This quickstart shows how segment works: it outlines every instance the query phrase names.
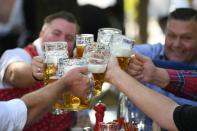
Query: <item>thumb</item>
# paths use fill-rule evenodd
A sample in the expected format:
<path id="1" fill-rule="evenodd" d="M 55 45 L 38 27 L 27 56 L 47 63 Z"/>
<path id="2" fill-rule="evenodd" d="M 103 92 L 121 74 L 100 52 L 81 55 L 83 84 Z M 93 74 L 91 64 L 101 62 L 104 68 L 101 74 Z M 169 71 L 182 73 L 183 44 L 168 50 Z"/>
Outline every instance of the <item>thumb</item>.
<path id="1" fill-rule="evenodd" d="M 79 72 L 83 74 L 85 74 L 89 71 L 88 70 L 87 66 L 82 66 L 84 67 L 78 67 Z"/>
<path id="2" fill-rule="evenodd" d="M 149 58 L 141 54 L 137 54 L 136 52 L 135 57 L 136 59 L 144 63 L 145 61 L 146 63 L 149 59 Z"/>

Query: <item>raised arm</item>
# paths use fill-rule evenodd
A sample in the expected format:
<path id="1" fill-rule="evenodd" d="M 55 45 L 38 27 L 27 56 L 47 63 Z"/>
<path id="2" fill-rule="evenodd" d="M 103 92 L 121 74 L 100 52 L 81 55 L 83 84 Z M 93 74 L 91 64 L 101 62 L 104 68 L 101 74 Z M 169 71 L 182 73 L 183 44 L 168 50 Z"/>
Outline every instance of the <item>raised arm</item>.
<path id="1" fill-rule="evenodd" d="M 143 82 L 147 82 L 155 84 L 163 88 L 164 87 L 169 83 L 170 79 L 168 74 L 166 70 L 161 68 L 156 67 L 152 62 L 151 59 L 145 56 L 139 54 L 135 54 L 135 57 L 132 57 L 132 58 L 129 63 L 128 69 L 127 70 L 128 74 L 140 81 Z"/>
<path id="2" fill-rule="evenodd" d="M 88 88 L 87 88 L 89 83 L 87 82 L 89 81 L 88 78 L 83 75 L 84 74 L 87 72 L 87 68 L 85 67 L 81 67 L 73 69 L 66 73 L 64 77 L 49 85 L 34 92 L 28 94 L 22 97 L 22 99 L 25 103 L 28 109 L 27 125 L 28 124 L 30 124 L 37 119 L 45 112 L 49 109 L 49 108 L 62 94 L 65 90 L 69 90 L 69 91 L 73 92 L 74 95 L 84 97 L 82 96 L 86 96 Z"/>
<path id="3" fill-rule="evenodd" d="M 33 86 L 38 81 L 43 80 L 43 70 L 44 66 L 42 57 L 38 56 L 37 56 L 32 59 L 32 63 L 31 64 L 27 62 L 23 61 L 17 61 L 10 63 L 7 67 L 5 71 L 4 77 L 4 81 L 10 84 L 14 87 L 24 88 Z"/>
<path id="4" fill-rule="evenodd" d="M 7 68 L 5 72 L 4 79 L 4 81 L 10 84 L 14 87 L 18 87 L 22 88 L 29 87 L 35 84 L 36 82 L 36 81 L 32 76 L 32 71 L 31 64 L 30 64 L 23 62 L 14 62 L 10 64 Z"/>
<path id="5" fill-rule="evenodd" d="M 157 85 L 162 88 L 178 96 L 194 100 L 196 100 L 197 88 L 196 89 L 197 85 L 196 81 L 197 79 L 197 73 L 196 71 L 188 70 L 190 71 L 184 70 L 176 70 L 159 68 L 155 66 L 149 58 L 138 54 L 136 54 L 136 57 L 131 60 L 129 64 L 129 67 L 127 72 L 132 76 L 140 81 L 144 82 L 148 82 Z"/>
<path id="6" fill-rule="evenodd" d="M 130 100 L 139 108 L 151 118 L 159 124 L 160 126 L 169 130 L 177 130 L 177 129 L 173 120 L 173 113 L 175 109 L 178 105 L 174 102 L 168 98 L 155 92 L 148 88 L 147 88 L 143 85 L 130 76 L 122 70 L 120 68 L 117 63 L 117 60 L 114 58 L 112 58 L 109 63 L 105 78 L 106 80 L 114 85 L 122 92 L 126 95 L 127 95 Z"/>

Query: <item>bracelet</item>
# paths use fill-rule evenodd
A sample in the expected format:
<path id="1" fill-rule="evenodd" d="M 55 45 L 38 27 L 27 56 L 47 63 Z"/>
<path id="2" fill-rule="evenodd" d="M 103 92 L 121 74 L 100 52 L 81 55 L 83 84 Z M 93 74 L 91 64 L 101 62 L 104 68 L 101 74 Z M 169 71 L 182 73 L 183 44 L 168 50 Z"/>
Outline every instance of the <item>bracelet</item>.
<path id="1" fill-rule="evenodd" d="M 38 79 L 33 75 L 33 71 L 32 74 L 32 76 L 34 80 L 39 81 L 44 81 L 39 79 Z"/>

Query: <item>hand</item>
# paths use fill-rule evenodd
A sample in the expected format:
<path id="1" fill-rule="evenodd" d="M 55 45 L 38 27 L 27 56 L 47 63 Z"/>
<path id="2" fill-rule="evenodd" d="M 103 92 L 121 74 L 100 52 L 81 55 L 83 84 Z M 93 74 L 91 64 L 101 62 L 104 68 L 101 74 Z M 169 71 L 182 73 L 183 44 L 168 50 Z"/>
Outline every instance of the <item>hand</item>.
<path id="1" fill-rule="evenodd" d="M 73 58 L 77 58 L 77 49 L 75 47 L 73 50 Z"/>
<path id="2" fill-rule="evenodd" d="M 135 78 L 136 79 L 142 82 L 152 82 L 154 75 L 157 69 L 157 67 L 155 67 L 150 58 L 143 56 L 139 54 L 135 54 L 135 57 L 131 58 L 127 71 L 128 73 L 129 74 Z"/>
<path id="3" fill-rule="evenodd" d="M 76 68 L 69 70 L 71 71 L 66 72 L 62 79 L 64 81 L 64 85 L 66 85 L 66 90 L 72 92 L 74 96 L 75 95 L 81 97 L 86 97 L 88 95 L 90 87 L 93 81 L 91 81 L 87 74 L 88 70 L 87 67 L 76 67 Z M 92 86 L 91 88 L 93 88 Z"/>
<path id="4" fill-rule="evenodd" d="M 35 56 L 32 60 L 32 74 L 34 77 L 34 79 L 39 80 L 43 80 L 44 76 L 44 67 L 43 58 L 40 56 Z"/>
<path id="5" fill-rule="evenodd" d="M 111 56 L 108 62 L 107 69 L 105 73 L 105 80 L 111 83 L 112 83 L 113 76 L 114 77 L 118 76 L 119 71 L 121 71 L 121 69 L 118 62 L 117 58 L 113 56 Z"/>

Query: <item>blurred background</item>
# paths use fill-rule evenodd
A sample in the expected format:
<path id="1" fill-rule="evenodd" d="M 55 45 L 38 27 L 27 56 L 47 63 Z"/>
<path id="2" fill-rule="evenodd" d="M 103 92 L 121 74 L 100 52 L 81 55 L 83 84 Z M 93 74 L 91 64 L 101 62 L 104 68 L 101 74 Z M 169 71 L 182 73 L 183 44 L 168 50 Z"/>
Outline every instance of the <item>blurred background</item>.
<path id="1" fill-rule="evenodd" d="M 159 0 L 161 1 L 153 0 L 88 0 L 25 0 L 0 0 L 0 54 L 6 49 L 13 48 L 17 46 L 23 47 L 34 40 L 37 36 L 40 30 L 41 26 L 43 22 L 43 18 L 49 14 L 59 11 L 64 10 L 71 12 L 76 16 L 79 22 L 80 28 L 80 33 L 91 33 L 95 35 L 95 40 L 97 37 L 97 30 L 102 27 L 112 27 L 117 28 L 122 30 L 124 34 L 136 40 L 136 43 L 144 43 L 148 42 L 152 43 L 164 41 L 162 29 L 165 25 L 165 19 L 169 12 L 176 8 L 181 7 L 191 7 L 196 8 L 196 0 Z"/>
<path id="2" fill-rule="evenodd" d="M 0 55 L 7 49 L 17 47 L 23 47 L 37 38 L 43 22 L 43 18 L 49 14 L 60 11 L 65 10 L 73 13 L 76 17 L 79 23 L 80 27 L 80 33 L 90 33 L 94 34 L 96 40 L 97 36 L 97 32 L 99 28 L 104 27 L 111 27 L 121 29 L 125 35 L 136 41 L 136 44 L 150 43 L 153 44 L 159 42 L 164 43 L 165 26 L 168 14 L 176 8 L 181 7 L 188 7 L 197 8 L 197 0 L 0 0 Z M 109 89 L 110 85 L 106 83 L 103 87 L 104 90 L 101 96 L 96 99 L 95 102 L 99 100 L 106 104 L 107 108 L 106 116 L 104 121 L 111 121 L 116 119 L 116 110 L 117 112 L 119 93 L 114 87 L 110 88 Z M 93 110 L 88 111 L 84 111 L 79 115 L 90 115 L 91 122 L 95 123 Z"/>

